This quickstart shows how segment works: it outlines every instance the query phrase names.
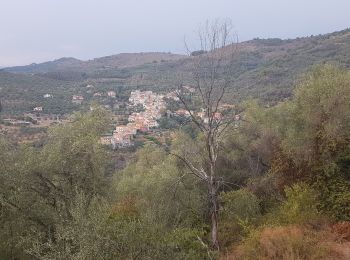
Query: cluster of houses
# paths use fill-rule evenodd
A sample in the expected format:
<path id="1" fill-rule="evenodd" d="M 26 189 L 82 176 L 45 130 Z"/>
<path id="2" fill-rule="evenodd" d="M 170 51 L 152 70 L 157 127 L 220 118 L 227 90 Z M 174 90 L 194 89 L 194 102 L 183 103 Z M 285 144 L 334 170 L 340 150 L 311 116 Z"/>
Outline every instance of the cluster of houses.
<path id="1" fill-rule="evenodd" d="M 107 96 L 112 98 L 116 98 L 116 92 L 114 91 L 108 91 L 107 94 Z"/>
<path id="2" fill-rule="evenodd" d="M 72 102 L 76 104 L 80 104 L 84 101 L 84 97 L 81 95 L 73 95 L 72 100 Z"/>
<path id="3" fill-rule="evenodd" d="M 132 91 L 129 99 L 130 105 L 135 106 L 142 105 L 145 111 L 141 112 L 135 112 L 130 115 L 128 119 L 129 121 L 142 126 L 146 128 L 158 127 L 158 124 L 156 120 L 160 119 L 163 111 L 164 113 L 166 106 L 163 95 L 156 94 L 151 91 L 147 91 L 141 92 L 143 91 Z"/>
<path id="4" fill-rule="evenodd" d="M 84 97 L 81 95 L 73 95 L 72 98 L 72 102 L 76 104 L 80 104 L 84 101 Z M 115 98 L 116 96 L 116 92 L 114 91 L 108 91 L 107 94 L 108 97 Z M 97 92 L 93 94 L 93 97 L 102 97 L 103 95 L 103 93 L 101 92 Z"/>
<path id="5" fill-rule="evenodd" d="M 35 112 L 42 112 L 43 111 L 43 107 L 41 106 L 37 106 L 39 107 L 34 107 L 33 110 Z"/>
<path id="6" fill-rule="evenodd" d="M 205 124 L 208 124 L 209 122 L 209 118 L 207 115 L 206 111 L 203 109 L 200 110 L 202 111 L 195 113 L 194 111 L 190 111 L 180 108 L 182 109 L 179 109 L 173 113 L 172 114 L 169 110 L 168 114 L 173 115 L 175 115 L 183 117 L 187 117 L 187 118 L 191 117 L 191 113 L 192 115 L 192 116 L 200 118 Z M 222 113 L 218 112 L 216 112 L 212 114 L 212 118 L 217 122 L 221 121 L 223 118 L 223 117 Z"/>
<path id="7" fill-rule="evenodd" d="M 209 117 L 208 117 L 206 112 L 203 108 L 201 111 L 197 113 L 197 116 L 202 119 L 202 121 L 206 124 L 210 123 L 209 122 Z M 214 112 L 216 113 L 213 113 L 211 117 L 214 121 L 218 122 L 222 120 L 223 119 L 223 115 L 219 112 Z"/>
<path id="8" fill-rule="evenodd" d="M 108 91 L 107 94 L 107 96 L 112 98 L 116 98 L 116 92 L 114 91 Z M 104 94 L 101 92 L 96 92 L 92 95 L 95 97 L 102 97 Z"/>
<path id="9" fill-rule="evenodd" d="M 116 127 L 114 131 L 112 136 L 105 135 L 101 139 L 102 143 L 107 144 L 111 144 L 115 147 L 127 147 L 133 145 L 133 139 L 137 132 L 148 132 L 151 128 L 155 128 L 159 126 L 157 120 L 160 119 L 163 112 L 167 108 L 164 99 L 164 95 L 160 95 L 152 92 L 153 91 L 141 91 L 137 90 L 131 92 L 129 100 L 131 107 L 135 107 L 141 105 L 145 110 L 141 112 L 134 112 L 128 116 L 128 124 L 124 125 L 120 125 Z"/>
<path id="10" fill-rule="evenodd" d="M 178 94 L 178 92 L 179 90 L 175 91 L 173 91 L 166 94 L 165 97 L 165 98 L 172 99 L 175 101 L 179 101 L 180 100 Z M 195 88 L 188 86 L 182 86 L 182 89 L 181 87 L 180 92 L 183 92 L 184 91 L 191 95 L 193 95 L 195 92 L 196 91 Z"/>
<path id="11" fill-rule="evenodd" d="M 169 99 L 173 99 L 174 101 L 178 101 L 180 100 L 176 92 L 177 91 L 173 91 L 168 93 L 164 96 Z"/>
<path id="12" fill-rule="evenodd" d="M 166 106 L 165 99 L 172 99 L 175 101 L 179 101 L 178 94 L 176 91 L 170 92 L 163 95 L 154 93 L 151 91 L 141 91 L 137 90 L 131 92 L 129 99 L 129 106 L 134 108 L 134 112 L 141 105 L 143 111 L 131 113 L 128 117 L 128 123 L 125 125 L 117 125 L 112 135 L 106 135 L 101 137 L 101 142 L 104 144 L 112 144 L 114 148 L 119 147 L 128 147 L 133 145 L 133 140 L 136 134 L 142 132 L 147 133 L 150 129 L 159 127 L 158 121 L 164 112 L 169 116 L 191 117 L 191 115 L 202 120 L 203 123 L 208 124 L 211 117 L 216 122 L 221 122 L 224 117 L 222 112 L 228 110 L 235 109 L 235 105 L 222 104 L 215 113 L 208 117 L 207 113 L 204 108 L 199 111 L 189 111 L 182 108 L 175 111 L 166 111 Z M 185 91 L 190 95 L 196 90 L 186 85 L 181 91 Z M 236 114 L 232 120 L 236 121 L 240 120 L 240 116 Z"/>

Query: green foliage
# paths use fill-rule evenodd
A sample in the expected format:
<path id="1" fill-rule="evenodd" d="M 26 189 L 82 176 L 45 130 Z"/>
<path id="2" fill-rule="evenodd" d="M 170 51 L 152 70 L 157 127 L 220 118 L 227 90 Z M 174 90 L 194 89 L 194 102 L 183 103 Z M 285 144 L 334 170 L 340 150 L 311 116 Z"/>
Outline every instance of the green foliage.
<path id="1" fill-rule="evenodd" d="M 228 246 L 234 242 L 236 242 L 240 240 L 252 230 L 257 222 L 261 215 L 260 211 L 259 200 L 255 195 L 246 189 L 240 189 L 240 190 L 221 193 L 220 195 L 220 199 L 222 203 L 222 208 L 220 213 L 220 217 L 221 222 L 219 228 L 219 233 L 220 241 L 222 246 Z"/>
<path id="2" fill-rule="evenodd" d="M 205 235 L 205 224 L 202 218 L 204 206 L 203 193 L 194 185 L 189 176 L 182 176 L 181 170 L 177 166 L 176 158 L 165 153 L 165 151 L 153 145 L 147 145 L 137 152 L 137 158 L 135 162 L 129 165 L 122 171 L 117 173 L 115 177 L 115 187 L 117 199 L 113 217 L 117 221 L 121 221 L 126 225 L 141 225 L 136 229 L 129 236 L 130 242 L 125 243 L 137 248 L 128 250 L 128 255 L 139 251 L 143 259 L 192 259 L 207 259 L 211 254 L 206 244 Z"/>
<path id="3" fill-rule="evenodd" d="M 70 82 L 56 80 L 34 75 L 28 75 L 14 74 L 0 71 L 0 91 L 2 99 L 3 114 L 13 114 L 21 115 L 25 112 L 31 112 L 35 106 L 44 106 L 44 113 L 64 114 L 72 111 L 77 108 L 71 101 L 72 95 L 76 94 L 74 88 Z M 44 99 L 43 95 L 47 93 L 53 94 L 55 98 L 49 99 Z"/>
<path id="4" fill-rule="evenodd" d="M 23 134 L 29 134 L 29 135 L 42 133 L 46 133 L 47 129 L 48 128 L 40 127 L 27 127 L 25 126 L 20 128 L 20 132 Z"/>
<path id="5" fill-rule="evenodd" d="M 54 235 L 55 239 L 45 240 L 46 232 L 37 232 L 24 239 L 30 246 L 27 250 L 28 254 L 38 259 L 95 259 L 113 259 L 113 251 L 104 251 L 111 244 L 106 223 L 108 215 L 107 209 L 108 205 L 105 200 L 94 197 L 92 200 L 82 193 L 77 193 L 71 200 L 70 212 L 71 216 L 69 220 L 57 222 L 54 227 Z"/>
<path id="6" fill-rule="evenodd" d="M 204 236 L 203 232 L 188 228 L 183 228 L 181 229 L 176 229 L 171 233 L 170 233 L 166 239 L 168 246 L 171 250 L 170 257 L 175 257 L 175 259 L 213 259 L 217 256 L 217 252 L 212 252 L 210 249 L 200 238 Z"/>
<path id="7" fill-rule="evenodd" d="M 304 183 L 297 183 L 285 189 L 286 199 L 276 211 L 268 215 L 268 220 L 266 222 L 279 225 L 294 224 L 305 224 L 314 222 L 320 219 L 320 214 L 318 210 L 318 206 L 319 202 L 318 197 L 318 193 L 308 185 Z"/>
<path id="8" fill-rule="evenodd" d="M 338 220 L 350 220 L 350 181 L 346 175 L 350 172 L 343 172 L 338 166 L 334 164 L 330 164 L 329 166 L 322 169 L 322 174 L 318 175 L 316 181 L 312 186 L 319 191 L 319 198 L 320 203 L 318 205 L 320 210 L 324 213 Z"/>
<path id="9" fill-rule="evenodd" d="M 1 149 L 0 156 L 4 165 L 0 165 L 0 178 L 3 186 L 0 192 L 1 213 L 0 218 L 0 227 L 1 241 L 8 241 L 0 246 L 0 256 L 27 258 L 34 256 L 39 259 L 66 258 L 73 254 L 73 259 L 90 259 L 84 255 L 90 252 L 84 249 L 86 243 L 92 243 L 96 234 L 93 230 L 94 225 L 98 222 L 96 215 L 93 224 L 89 218 L 94 215 L 94 207 L 108 198 L 109 187 L 106 175 L 106 162 L 108 155 L 97 142 L 100 134 L 108 122 L 108 117 L 104 111 L 97 109 L 90 113 L 83 115 L 76 115 L 71 122 L 63 126 L 58 126 L 50 131 L 48 141 L 40 151 L 25 145 L 17 148 L 3 142 L 0 145 L 7 149 Z M 92 232 L 90 237 L 85 235 Z"/>
<path id="10" fill-rule="evenodd" d="M 198 226 L 200 229 L 203 225 L 200 220 L 201 213 L 204 201 L 201 201 L 202 193 L 196 186 L 191 183 L 189 177 L 181 177 L 181 173 L 177 167 L 175 158 L 171 156 L 166 155 L 164 151 L 150 146 L 145 146 L 143 149 L 139 150 L 136 163 L 130 165 L 120 173 L 117 173 L 116 189 L 117 195 L 121 200 L 130 196 L 135 198 L 137 207 L 148 217 L 158 221 L 158 225 L 163 224 L 167 226 Z"/>
<path id="11" fill-rule="evenodd" d="M 272 187 L 282 193 L 285 187 L 301 181 L 309 184 L 318 194 L 319 208 L 322 212 L 338 219 L 349 219 L 350 212 L 348 206 L 350 202 L 349 197 L 350 189 L 348 161 L 349 150 L 350 126 L 349 114 L 350 108 L 350 73 L 329 64 L 321 67 L 315 67 L 300 83 L 295 92 L 295 98 L 271 108 L 260 108 L 254 103 L 249 105 L 245 115 L 248 122 L 242 125 L 245 132 L 242 136 L 254 135 L 256 139 L 248 139 L 249 145 L 254 145 L 255 150 L 248 150 L 250 154 L 255 152 L 265 165 L 270 165 L 265 171 L 274 181 Z M 251 180 L 252 189 L 260 194 L 265 190 L 261 185 L 260 177 Z"/>
<path id="12" fill-rule="evenodd" d="M 145 220 L 118 220 L 110 219 L 108 222 L 107 234 L 109 234 L 109 246 L 103 248 L 110 254 L 110 258 L 104 258 L 107 259 L 133 259 L 137 258 L 144 259 L 213 259 L 212 254 L 205 245 L 201 242 L 200 238 L 203 234 L 201 232 L 194 229 L 186 228 L 175 228 L 171 230 L 168 230 L 156 223 Z"/>
<path id="13" fill-rule="evenodd" d="M 175 119 L 171 118 L 162 117 L 159 121 L 159 127 L 162 129 L 177 129 L 175 128 L 179 127 L 179 125 L 177 121 Z"/>
<path id="14" fill-rule="evenodd" d="M 349 172 L 345 161 L 341 158 L 345 158 L 349 155 L 350 121 L 347 111 L 350 111 L 350 76 L 349 72 L 341 70 L 333 66 L 328 65 L 323 67 L 319 67 L 306 76 L 306 80 L 296 89 L 295 99 L 286 106 L 289 114 L 285 117 L 288 119 L 286 131 L 282 133 L 282 145 L 284 153 L 291 157 L 295 168 L 294 171 L 298 171 L 301 178 L 313 185 L 320 195 L 320 208 L 329 214 L 339 219 L 349 219 L 350 213 L 349 207 L 350 201 L 349 197 L 350 191 Z"/>
<path id="15" fill-rule="evenodd" d="M 318 163 L 322 160 L 328 163 L 331 158 L 337 159 L 336 155 L 342 153 L 346 147 L 350 128 L 350 120 L 347 113 L 350 109 L 350 87 L 350 73 L 330 65 L 317 67 L 305 77 L 305 79 L 295 91 L 295 98 L 288 105 L 283 108 L 288 113 L 287 122 L 287 127 L 283 144 L 285 151 L 292 154 L 296 159 L 307 160 L 313 160 L 314 164 Z M 306 149 L 311 146 L 313 149 Z"/>
<path id="16" fill-rule="evenodd" d="M 223 209 L 222 213 L 224 217 L 229 218 L 233 220 L 245 222 L 252 222 L 257 219 L 260 215 L 260 211 L 259 202 L 258 198 L 251 192 L 245 189 L 240 189 L 240 190 L 228 192 L 225 192 L 220 195 L 223 205 Z"/>
<path id="17" fill-rule="evenodd" d="M 259 199 L 262 215 L 256 225 L 264 225 L 256 232 L 248 228 L 246 233 L 229 223 L 223 217 L 220 227 L 224 235 L 224 242 L 235 243 L 241 239 L 234 238 L 232 234 L 250 234 L 238 251 L 234 256 L 239 259 L 280 259 L 284 257 L 288 259 L 328 259 L 328 249 L 323 246 L 323 235 L 309 230 L 304 232 L 303 228 L 286 227 L 286 225 L 302 225 L 308 227 L 321 227 L 331 220 L 348 220 L 350 200 L 349 164 L 350 130 L 349 117 L 350 105 L 350 76 L 349 72 L 330 65 L 316 67 L 300 82 L 292 99 L 272 107 L 260 107 L 257 102 L 247 102 L 243 120 L 237 130 L 227 137 L 225 145 L 228 149 L 230 159 L 244 171 L 250 170 L 252 174 L 247 184 L 249 188 Z M 282 237 L 283 233 L 290 234 Z M 245 210 L 236 210 L 240 212 Z"/>

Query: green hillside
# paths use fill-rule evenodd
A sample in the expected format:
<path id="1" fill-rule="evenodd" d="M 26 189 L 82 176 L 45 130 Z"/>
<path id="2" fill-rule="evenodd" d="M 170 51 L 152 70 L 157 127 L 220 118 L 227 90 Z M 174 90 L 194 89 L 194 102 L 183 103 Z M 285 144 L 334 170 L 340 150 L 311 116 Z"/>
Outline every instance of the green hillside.
<path id="1" fill-rule="evenodd" d="M 75 91 L 75 84 L 71 82 L 61 81 L 35 75 L 28 75 L 16 74 L 0 71 L 0 95 L 3 109 L 5 113 L 14 114 L 33 111 L 31 110 L 37 106 L 42 106 L 45 108 L 45 112 L 50 113 L 62 113 L 70 112 L 77 108 L 71 104 L 71 96 Z M 43 97 L 44 94 L 52 94 L 53 98 L 48 100 Z"/>
<path id="2" fill-rule="evenodd" d="M 288 40 L 274 39 L 256 39 L 238 44 L 234 64 L 233 76 L 235 80 L 231 90 L 230 98 L 246 99 L 247 97 L 260 98 L 266 101 L 278 101 L 290 96 L 294 85 L 301 75 L 307 71 L 314 65 L 325 63 L 336 63 L 345 67 L 350 67 L 350 29 L 329 34 Z M 191 59 L 171 63 L 154 64 L 137 68 L 133 70 L 134 74 L 134 79 L 138 75 L 138 84 L 145 85 L 172 86 L 177 72 L 186 75 L 191 68 Z M 130 79 L 129 84 L 133 84 Z M 140 79 L 141 75 L 144 80 Z"/>
<path id="3" fill-rule="evenodd" d="M 72 111 L 75 107 L 70 104 L 71 94 L 84 94 L 88 102 L 93 95 L 87 93 L 83 87 L 90 83 L 96 85 L 96 89 L 121 91 L 120 95 L 126 95 L 132 89 L 138 88 L 162 91 L 174 88 L 178 84 L 179 76 L 183 77 L 183 83 L 191 84 L 189 75 L 193 59 L 200 59 L 201 55 L 193 57 L 166 53 L 140 53 L 138 54 L 120 54 L 87 61 L 82 61 L 72 58 L 63 58 L 55 61 L 18 67 L 5 68 L 0 75 L 1 99 L 4 99 L 4 107 L 5 111 L 21 112 L 29 109 L 38 103 L 42 104 L 42 96 L 45 92 L 54 94 L 58 98 L 43 104 L 51 111 L 56 111 L 62 108 L 66 112 Z M 235 102 L 251 97 L 274 103 L 289 98 L 296 83 L 300 76 L 316 64 L 329 63 L 336 63 L 345 67 L 350 67 L 350 29 L 323 35 L 284 40 L 278 39 L 256 39 L 237 44 L 233 74 L 234 81 L 226 101 Z"/>

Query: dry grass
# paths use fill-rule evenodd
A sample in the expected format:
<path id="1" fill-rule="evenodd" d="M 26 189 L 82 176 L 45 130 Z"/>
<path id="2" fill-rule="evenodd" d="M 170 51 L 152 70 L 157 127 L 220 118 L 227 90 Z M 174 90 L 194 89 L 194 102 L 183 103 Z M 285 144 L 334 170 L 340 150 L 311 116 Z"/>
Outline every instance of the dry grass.
<path id="1" fill-rule="evenodd" d="M 350 242 L 350 222 L 348 221 L 345 221 L 337 223 L 332 226 L 332 231 L 337 234 L 343 239 Z"/>
<path id="2" fill-rule="evenodd" d="M 334 260 L 332 259 L 346 260 L 350 259 L 350 244 L 349 240 L 350 228 L 350 222 L 344 222 L 330 226 L 326 226 L 319 230 L 294 225 L 277 227 L 266 227 L 255 233 L 249 238 L 244 241 L 241 245 L 237 246 L 229 253 L 223 254 L 221 260 L 248 260 L 252 259 L 257 260 Z"/>

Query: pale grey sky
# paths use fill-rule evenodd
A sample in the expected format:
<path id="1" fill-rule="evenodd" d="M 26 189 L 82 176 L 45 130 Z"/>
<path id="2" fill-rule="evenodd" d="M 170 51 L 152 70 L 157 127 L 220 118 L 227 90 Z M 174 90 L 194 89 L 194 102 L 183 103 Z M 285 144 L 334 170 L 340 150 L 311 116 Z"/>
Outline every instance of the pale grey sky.
<path id="1" fill-rule="evenodd" d="M 0 66 L 10 66 L 40 62 L 65 57 L 75 57 L 82 60 L 125 52 L 168 51 L 179 53 L 184 51 L 184 36 L 190 39 L 194 39 L 195 32 L 199 25 L 208 19 L 225 18 L 231 19 L 240 41 L 251 39 L 256 37 L 265 38 L 270 37 L 289 38 L 331 32 L 344 29 L 350 26 L 350 0 L 0 0 Z"/>

